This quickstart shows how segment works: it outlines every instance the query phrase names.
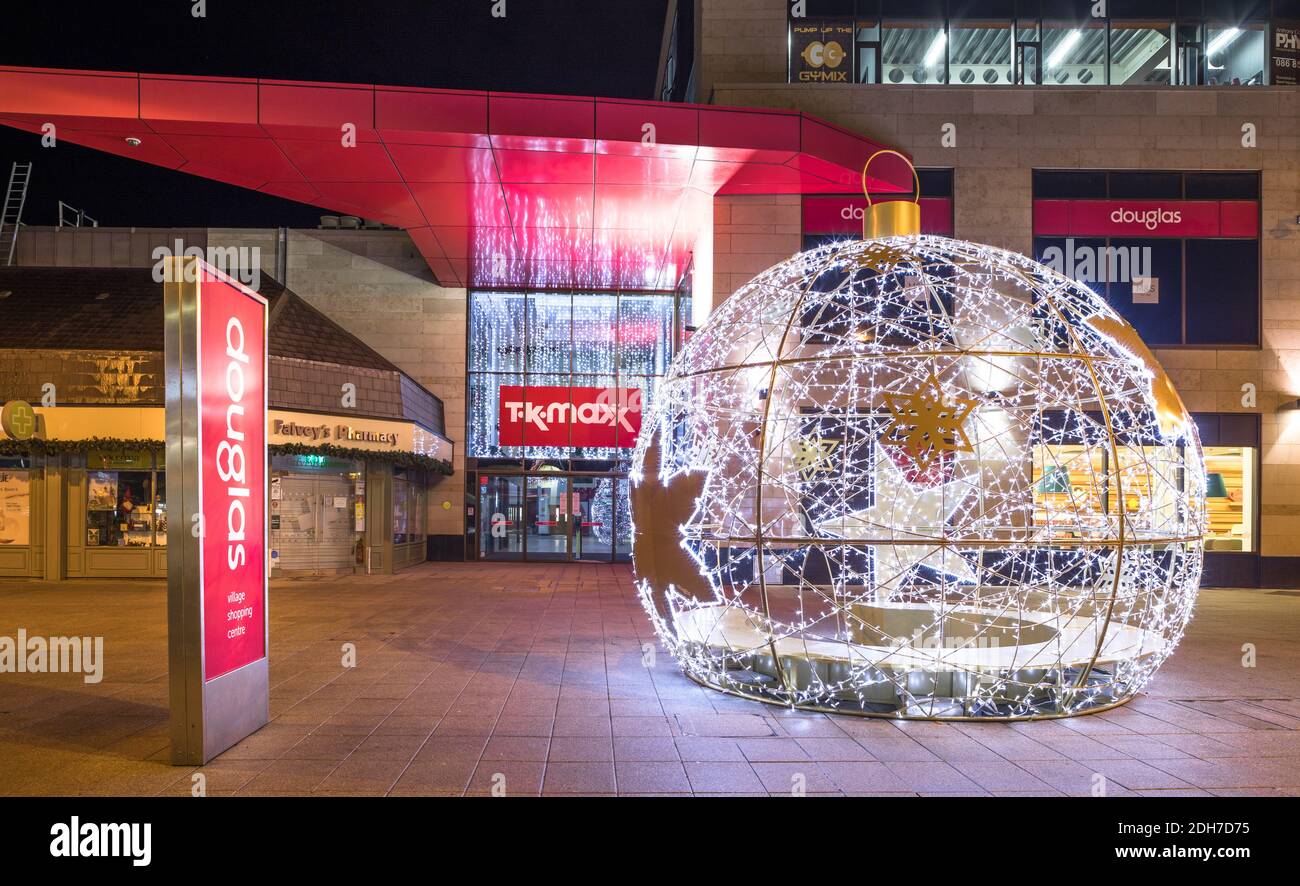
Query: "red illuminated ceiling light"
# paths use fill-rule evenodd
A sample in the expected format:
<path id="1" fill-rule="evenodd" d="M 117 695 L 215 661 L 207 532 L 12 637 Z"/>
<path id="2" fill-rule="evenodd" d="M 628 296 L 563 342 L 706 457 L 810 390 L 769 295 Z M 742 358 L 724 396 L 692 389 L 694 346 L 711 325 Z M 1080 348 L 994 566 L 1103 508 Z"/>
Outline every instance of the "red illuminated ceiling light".
<path id="1" fill-rule="evenodd" d="M 846 193 L 860 191 L 863 163 L 880 145 L 801 113 L 605 99 L 268 80 L 0 67 L 0 124 L 35 132 L 53 122 L 57 139 L 407 229 L 442 285 L 670 289 L 677 284 L 710 217 L 713 195 Z M 871 169 L 873 194 L 910 190 L 911 180 L 901 162 L 895 169 Z"/>

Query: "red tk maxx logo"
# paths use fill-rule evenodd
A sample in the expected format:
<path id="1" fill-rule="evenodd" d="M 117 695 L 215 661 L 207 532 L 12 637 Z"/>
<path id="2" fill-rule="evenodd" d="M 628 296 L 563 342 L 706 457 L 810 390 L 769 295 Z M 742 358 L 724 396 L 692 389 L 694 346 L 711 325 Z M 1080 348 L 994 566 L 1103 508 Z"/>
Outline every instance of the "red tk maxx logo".
<path id="1" fill-rule="evenodd" d="M 640 430 L 643 392 L 635 388 L 569 387 L 557 386 L 501 386 L 499 394 L 499 443 L 503 446 L 559 446 L 621 448 L 634 448 Z"/>

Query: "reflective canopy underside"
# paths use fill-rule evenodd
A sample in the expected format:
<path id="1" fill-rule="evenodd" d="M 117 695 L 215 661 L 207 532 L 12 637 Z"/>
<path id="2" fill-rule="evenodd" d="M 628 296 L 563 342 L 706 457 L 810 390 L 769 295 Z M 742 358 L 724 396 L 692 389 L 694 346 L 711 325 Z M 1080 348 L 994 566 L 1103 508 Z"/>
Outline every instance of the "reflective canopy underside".
<path id="1" fill-rule="evenodd" d="M 447 286 L 520 286 L 546 288 L 673 290 L 686 269 L 697 237 L 707 232 L 717 194 L 803 194 L 855 192 L 861 189 L 860 169 L 879 145 L 799 112 L 724 108 L 640 101 L 329 83 L 0 67 L 0 124 L 39 133 L 52 124 L 59 140 L 407 229 L 440 283 Z M 903 163 L 872 164 L 872 192 L 902 192 L 912 185 Z"/>

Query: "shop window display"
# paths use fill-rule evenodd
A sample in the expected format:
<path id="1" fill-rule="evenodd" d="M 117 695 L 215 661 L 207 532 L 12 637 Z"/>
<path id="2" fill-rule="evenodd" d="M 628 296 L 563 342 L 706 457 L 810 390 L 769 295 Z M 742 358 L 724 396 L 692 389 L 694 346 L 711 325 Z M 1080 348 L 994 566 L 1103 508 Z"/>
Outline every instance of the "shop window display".
<path id="1" fill-rule="evenodd" d="M 1249 552 L 1254 550 L 1255 477 L 1257 450 L 1251 447 L 1219 446 L 1207 446 L 1204 450 L 1207 474 L 1206 503 L 1208 519 L 1206 546 L 1208 551 L 1236 551 Z"/>
<path id="2" fill-rule="evenodd" d="M 398 544 L 406 543 L 408 539 L 410 499 L 411 493 L 410 485 L 404 476 L 395 475 L 393 481 L 393 543 Z"/>
<path id="3" fill-rule="evenodd" d="M 24 470 L 12 470 L 0 467 L 0 545 L 9 546 L 25 546 L 30 544 L 31 500 L 31 472 Z"/>
<path id="4" fill-rule="evenodd" d="M 154 495 L 154 471 L 88 471 L 87 476 L 87 533 L 86 542 L 88 546 L 149 547 L 166 542 L 156 540 L 156 501 Z"/>
<path id="5" fill-rule="evenodd" d="M 1147 222 L 1148 236 L 1134 236 L 1129 228 L 1107 237 L 1108 228 L 1088 225 L 1087 235 L 1062 236 L 1059 227 L 1034 236 L 1035 257 L 1090 287 L 1136 328 L 1145 343 L 1157 347 L 1256 347 L 1261 341 L 1261 242 L 1258 225 L 1248 217 L 1259 211 L 1260 177 L 1258 172 L 1119 170 L 1106 171 L 1036 170 L 1033 175 L 1036 232 L 1040 232 L 1039 201 L 1070 201 L 1069 214 L 1086 213 L 1091 201 L 1111 201 L 1117 214 L 1125 209 L 1135 212 L 1158 205 L 1170 223 Z M 1212 222 L 1207 222 L 1205 201 L 1217 201 Z"/>
<path id="6" fill-rule="evenodd" d="M 90 547 L 121 547 L 142 548 L 166 546 L 166 528 L 165 468 L 162 453 L 155 455 L 148 451 L 110 451 L 97 450 L 86 453 L 86 545 Z"/>
<path id="7" fill-rule="evenodd" d="M 1171 454 L 1162 447 L 1116 446 L 1117 458 L 1104 448 L 1072 445 L 1042 445 L 1036 450 L 1033 477 L 1034 503 L 1034 526 L 1048 529 L 1049 534 L 1070 538 L 1078 537 L 1090 529 L 1102 529 L 1122 511 L 1130 526 L 1141 529 L 1174 516 L 1178 503 L 1164 494 L 1170 484 L 1160 482 L 1160 472 L 1166 463 L 1172 464 Z M 1074 523 L 1061 523 L 1062 514 L 1069 514 Z"/>
<path id="8" fill-rule="evenodd" d="M 404 469 L 395 471 L 393 481 L 393 544 L 401 544 L 423 541 L 425 534 L 425 491 L 422 479 L 417 471 Z"/>

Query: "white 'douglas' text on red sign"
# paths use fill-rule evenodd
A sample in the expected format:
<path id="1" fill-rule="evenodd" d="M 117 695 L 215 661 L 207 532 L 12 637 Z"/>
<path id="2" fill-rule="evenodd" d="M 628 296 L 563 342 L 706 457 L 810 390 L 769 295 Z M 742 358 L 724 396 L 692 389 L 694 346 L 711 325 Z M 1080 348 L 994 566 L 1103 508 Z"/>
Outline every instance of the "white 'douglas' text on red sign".
<path id="1" fill-rule="evenodd" d="M 265 366 L 267 313 L 265 301 L 241 286 L 204 268 L 200 282 L 198 334 L 200 493 L 203 532 L 200 543 L 205 680 L 210 680 L 256 661 L 266 654 L 265 617 L 265 551 L 267 498 Z"/>
<path id="2" fill-rule="evenodd" d="M 635 388 L 541 386 L 502 386 L 499 391 L 499 444 L 503 446 L 536 446 L 630 448 L 635 446 L 641 426 L 643 391 Z"/>

